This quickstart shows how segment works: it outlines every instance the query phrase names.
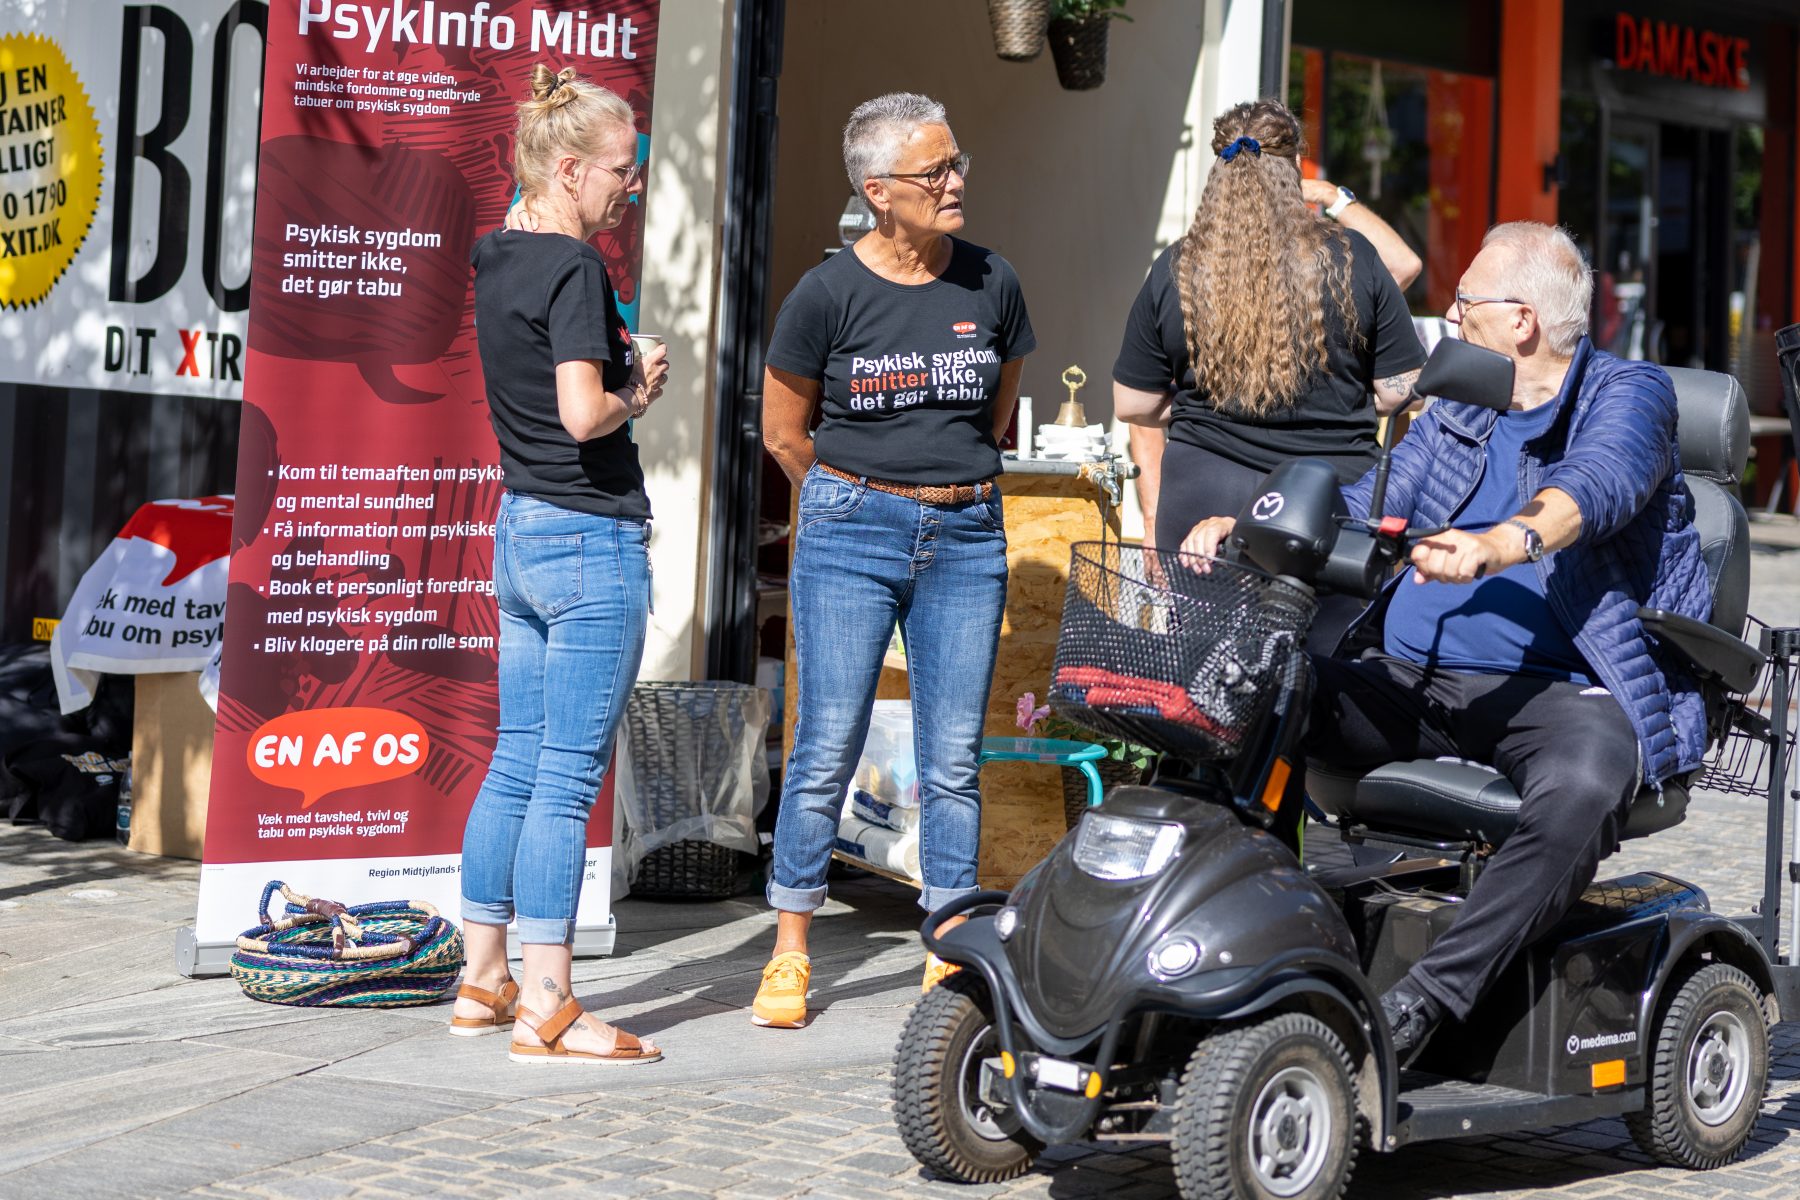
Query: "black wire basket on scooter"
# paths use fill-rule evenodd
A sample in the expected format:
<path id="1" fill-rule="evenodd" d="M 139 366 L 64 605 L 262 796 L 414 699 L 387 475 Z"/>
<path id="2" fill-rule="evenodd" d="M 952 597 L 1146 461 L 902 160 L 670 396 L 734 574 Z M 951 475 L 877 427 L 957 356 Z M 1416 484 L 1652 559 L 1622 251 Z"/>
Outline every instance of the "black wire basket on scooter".
<path id="1" fill-rule="evenodd" d="M 1074 545 L 1049 700 L 1055 709 L 1072 722 L 1193 761 L 1235 757 L 1258 719 L 1267 712 L 1312 621 L 1317 602 L 1309 592 L 1243 564 L 1111 542 L 1089 542 Z"/>

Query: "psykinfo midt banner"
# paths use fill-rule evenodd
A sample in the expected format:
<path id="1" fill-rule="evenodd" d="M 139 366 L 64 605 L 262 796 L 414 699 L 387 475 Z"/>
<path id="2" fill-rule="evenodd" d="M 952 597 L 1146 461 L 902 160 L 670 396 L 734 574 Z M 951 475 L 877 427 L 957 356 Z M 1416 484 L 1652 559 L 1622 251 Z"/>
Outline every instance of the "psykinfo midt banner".
<path id="1" fill-rule="evenodd" d="M 647 154 L 658 18 L 657 0 L 349 3 L 279 0 L 270 8 L 238 490 L 212 788 L 196 937 L 202 945 L 227 941 L 249 923 L 261 886 L 272 877 L 345 903 L 399 897 L 428 900 L 455 916 L 462 826 L 483 777 L 495 736 L 497 619 L 491 584 L 492 523 L 502 489 L 474 337 L 471 246 L 501 221 L 512 194 L 512 131 L 533 63 L 570 67 L 620 93 L 637 113 L 640 154 Z M 629 321 L 634 316 L 643 222 L 636 208 L 599 242 Z M 606 797 L 594 810 L 581 926 L 606 925 L 612 808 Z"/>

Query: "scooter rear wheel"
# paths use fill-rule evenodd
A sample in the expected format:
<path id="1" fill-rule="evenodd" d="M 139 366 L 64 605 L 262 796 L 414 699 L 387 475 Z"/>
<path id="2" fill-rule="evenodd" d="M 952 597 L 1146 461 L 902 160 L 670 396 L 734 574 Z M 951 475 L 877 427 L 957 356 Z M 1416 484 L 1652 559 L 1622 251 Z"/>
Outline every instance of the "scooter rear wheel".
<path id="1" fill-rule="evenodd" d="M 1193 1052 L 1181 1083 L 1173 1133 L 1173 1158 L 1180 1195 L 1185 1200 L 1336 1200 L 1346 1187 L 1355 1159 L 1355 1085 L 1341 1040 L 1321 1020 L 1304 1014 L 1284 1013 L 1253 1024 L 1218 1031 L 1205 1038 Z"/>
<path id="2" fill-rule="evenodd" d="M 1769 1043 L 1759 990 L 1747 974 L 1726 964 L 1715 963 L 1690 974 L 1662 1009 L 1655 1031 L 1647 1083 L 1648 1103 L 1643 1111 L 1626 1115 L 1627 1126 L 1641 1150 L 1665 1164 L 1708 1171 L 1736 1159 L 1755 1128 L 1768 1079 Z"/>
<path id="3" fill-rule="evenodd" d="M 1028 1171 L 1041 1145 L 1003 1112 L 998 1112 L 981 1099 L 980 1082 L 983 1059 L 1000 1053 L 984 984 L 965 970 L 947 977 L 917 1002 L 901 1034 L 894 1074 L 895 1114 L 902 1140 L 920 1164 L 945 1180 L 964 1183 L 989 1183 L 1012 1179 Z"/>

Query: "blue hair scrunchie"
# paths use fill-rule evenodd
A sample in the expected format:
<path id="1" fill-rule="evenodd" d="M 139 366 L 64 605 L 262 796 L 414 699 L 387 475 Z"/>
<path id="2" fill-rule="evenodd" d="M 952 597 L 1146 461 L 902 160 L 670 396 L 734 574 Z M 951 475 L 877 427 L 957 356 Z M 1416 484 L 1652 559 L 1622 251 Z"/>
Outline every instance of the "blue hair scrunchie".
<path id="1" fill-rule="evenodd" d="M 1222 150 L 1219 156 L 1222 160 L 1228 162 L 1233 160 L 1242 150 L 1247 149 L 1260 158 L 1261 148 L 1260 142 L 1256 139 L 1248 136 L 1240 136 Z"/>

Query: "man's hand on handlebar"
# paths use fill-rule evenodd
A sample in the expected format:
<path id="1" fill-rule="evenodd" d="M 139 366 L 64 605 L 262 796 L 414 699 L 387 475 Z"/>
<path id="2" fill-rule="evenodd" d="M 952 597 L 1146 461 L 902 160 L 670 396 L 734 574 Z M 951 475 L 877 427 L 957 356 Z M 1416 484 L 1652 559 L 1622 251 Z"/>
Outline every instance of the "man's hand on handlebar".
<path id="1" fill-rule="evenodd" d="M 1205 519 L 1193 527 L 1183 540 L 1179 549 L 1184 553 L 1211 558 L 1216 557 L 1220 548 L 1235 526 L 1235 517 L 1219 516 Z"/>
<path id="2" fill-rule="evenodd" d="M 1508 565 L 1507 559 L 1493 532 L 1473 534 L 1457 530 L 1446 530 L 1418 540 L 1410 552 L 1414 583 L 1424 583 L 1434 581 L 1459 584 L 1469 583 L 1485 574 L 1502 569 Z"/>
<path id="3" fill-rule="evenodd" d="M 1504 532 L 1497 529 L 1478 534 L 1449 529 L 1424 535 L 1414 542 L 1410 552 L 1413 579 L 1415 583 L 1436 582 L 1464 584 L 1509 566 L 1518 556 L 1508 556 Z M 1221 516 L 1208 518 L 1193 526 L 1180 545 L 1180 552 L 1209 559 L 1218 557 L 1236 524 L 1236 517 Z"/>

